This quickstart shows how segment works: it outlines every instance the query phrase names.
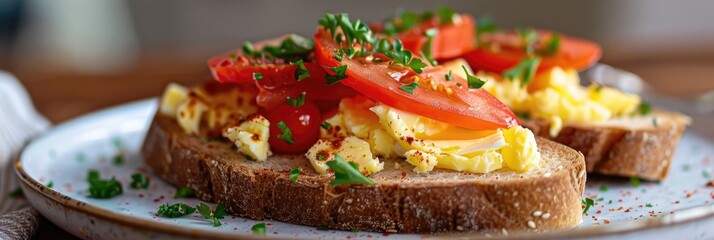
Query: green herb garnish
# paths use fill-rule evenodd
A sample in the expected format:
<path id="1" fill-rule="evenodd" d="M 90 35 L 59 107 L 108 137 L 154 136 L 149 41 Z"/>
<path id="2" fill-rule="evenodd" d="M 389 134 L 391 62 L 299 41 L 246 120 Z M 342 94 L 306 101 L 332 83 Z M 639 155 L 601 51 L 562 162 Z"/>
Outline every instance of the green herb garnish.
<path id="1" fill-rule="evenodd" d="M 300 59 L 298 60 L 289 64 L 297 66 L 294 76 L 297 81 L 301 81 L 302 80 L 310 77 L 311 76 L 310 73 L 304 63 L 302 59 Z"/>
<path id="2" fill-rule="evenodd" d="M 582 204 L 584 205 L 583 214 L 584 214 L 594 205 L 594 201 L 593 200 L 589 198 L 584 198 L 586 199 L 582 200 Z"/>
<path id="3" fill-rule="evenodd" d="M 101 179 L 98 170 L 90 170 L 88 174 L 89 190 L 89 197 L 93 198 L 102 199 L 107 199 L 122 194 L 123 190 L 121 184 L 113 177 L 107 180 Z"/>
<path id="4" fill-rule="evenodd" d="M 282 131 L 281 132 L 277 137 L 283 140 L 287 143 L 290 144 L 294 144 L 293 136 L 292 133 L 291 129 L 286 125 L 284 121 L 281 121 L 277 123 L 278 128 Z"/>
<path id="5" fill-rule="evenodd" d="M 642 115 L 647 115 L 651 113 L 653 108 L 652 107 L 650 103 L 642 101 L 638 106 L 638 112 Z"/>
<path id="6" fill-rule="evenodd" d="M 161 205 L 158 210 L 156 215 L 158 216 L 172 218 L 176 218 L 188 215 L 193 213 L 197 210 L 196 209 L 189 206 L 184 203 L 178 203 L 171 205 L 165 204 Z"/>
<path id="7" fill-rule="evenodd" d="M 453 80 L 452 71 L 453 70 L 449 70 L 448 74 L 445 74 L 445 79 L 446 81 L 450 81 Z"/>
<path id="8" fill-rule="evenodd" d="M 297 168 L 292 168 L 290 172 L 290 180 L 293 182 L 297 182 L 299 174 L 302 172 L 302 168 L 301 168 L 295 167 Z"/>
<path id="9" fill-rule="evenodd" d="M 599 190 L 602 192 L 607 192 L 608 188 L 608 186 L 603 184 L 601 186 L 600 184 Z"/>
<path id="10" fill-rule="evenodd" d="M 474 76 L 469 73 L 465 66 L 462 65 L 462 67 L 467 77 L 467 80 L 469 89 L 478 89 L 482 87 L 486 82 L 486 81 L 481 80 L 481 79 Z"/>
<path id="11" fill-rule="evenodd" d="M 341 65 L 341 66 L 330 68 L 328 68 L 336 74 L 334 75 L 330 75 L 329 72 L 326 76 L 328 86 L 336 83 L 348 77 L 346 75 L 347 65 Z"/>
<path id="12" fill-rule="evenodd" d="M 185 198 L 194 196 L 194 192 L 192 188 L 186 187 L 181 187 L 177 189 L 175 193 L 174 198 Z"/>
<path id="13" fill-rule="evenodd" d="M 641 184 L 641 180 L 637 177 L 630 177 L 630 182 L 631 186 L 635 187 L 639 187 Z"/>
<path id="14" fill-rule="evenodd" d="M 136 189 L 147 189 L 150 183 L 149 179 L 143 174 L 141 173 L 135 173 L 131 175 L 131 178 L 132 180 L 130 184 L 130 187 Z"/>
<path id="15" fill-rule="evenodd" d="M 326 156 L 322 153 L 318 153 L 316 156 L 318 160 L 324 160 Z"/>
<path id="16" fill-rule="evenodd" d="M 259 81 L 263 79 L 263 74 L 259 72 L 255 72 L 252 74 L 253 80 Z"/>
<path id="17" fill-rule="evenodd" d="M 412 94 L 413 94 L 414 90 L 419 87 L 419 84 L 415 82 L 410 84 L 400 86 L 399 89 L 407 93 Z"/>
<path id="18" fill-rule="evenodd" d="M 539 39 L 538 36 L 537 32 L 532 28 L 520 28 L 516 30 L 520 38 L 523 45 L 524 51 L 529 55 L 531 55 L 535 54 L 535 46 Z"/>
<path id="19" fill-rule="evenodd" d="M 658 123 L 657 118 L 653 118 L 652 121 L 653 126 L 656 128 L 658 128 Z"/>
<path id="20" fill-rule="evenodd" d="M 503 77 L 512 81 L 518 78 L 521 80 L 521 88 L 527 85 L 531 82 L 535 75 L 535 73 L 540 63 L 540 57 L 531 57 L 529 58 L 525 58 L 519 62 L 520 63 L 515 66 L 503 72 Z"/>
<path id="21" fill-rule="evenodd" d="M 650 203 L 646 203 L 645 206 L 648 208 L 650 208 L 654 206 Z"/>
<path id="22" fill-rule="evenodd" d="M 543 55 L 553 55 L 557 53 L 559 51 L 560 47 L 560 38 L 558 33 L 553 33 L 545 46 L 545 48 L 542 52 Z"/>
<path id="23" fill-rule="evenodd" d="M 17 188 L 8 194 L 8 196 L 13 198 L 17 198 L 21 196 L 23 196 L 23 190 L 19 187 L 17 187 Z"/>
<path id="24" fill-rule="evenodd" d="M 124 159 L 123 155 L 119 154 L 115 155 L 112 159 L 112 163 L 117 166 L 123 165 L 124 161 Z"/>
<path id="25" fill-rule="evenodd" d="M 439 22 L 442 24 L 449 24 L 454 22 L 454 19 L 457 15 L 456 11 L 450 8 L 444 7 L 439 7 L 437 10 L 437 17 L 439 18 Z"/>
<path id="26" fill-rule="evenodd" d="M 325 130 L 329 130 L 331 126 L 332 125 L 328 122 L 324 122 L 320 124 L 321 128 L 323 128 Z"/>
<path id="27" fill-rule="evenodd" d="M 702 176 L 705 178 L 709 179 L 711 176 L 706 170 L 703 170 L 702 172 Z"/>
<path id="28" fill-rule="evenodd" d="M 225 207 L 223 204 L 218 204 L 215 209 L 216 210 L 212 210 L 208 205 L 204 203 L 200 203 L 196 208 L 201 215 L 206 219 L 207 219 L 213 222 L 213 227 L 217 227 L 222 225 L 219 219 L 223 219 L 226 216 Z"/>
<path id="29" fill-rule="evenodd" d="M 306 93 L 304 92 L 302 92 L 297 98 L 293 98 L 287 97 L 286 101 L 286 105 L 287 104 L 294 107 L 300 107 L 305 104 L 305 99 Z"/>
<path id="30" fill-rule="evenodd" d="M 427 38 L 427 40 L 422 47 L 421 51 L 421 55 L 433 66 L 439 65 L 438 64 L 438 63 L 434 58 L 433 60 L 431 47 L 432 45 L 433 39 L 436 35 L 438 31 L 436 28 L 432 28 L 425 31 L 424 34 Z"/>
<path id="31" fill-rule="evenodd" d="M 402 42 L 398 39 L 394 39 L 392 46 L 392 51 L 386 52 L 387 57 L 391 58 L 395 63 L 399 63 L 409 67 L 417 73 L 422 73 L 422 69 L 428 66 L 419 58 L 412 58 L 412 52 L 408 50 L 403 49 Z"/>
<path id="32" fill-rule="evenodd" d="M 54 183 L 55 182 L 51 181 L 47 183 L 46 186 L 46 187 L 51 188 L 53 188 L 54 184 Z"/>
<path id="33" fill-rule="evenodd" d="M 287 37 L 277 46 L 265 46 L 261 51 L 274 56 L 272 57 L 287 59 L 303 58 L 310 54 L 314 47 L 314 41 L 310 38 L 305 38 L 299 35 L 292 34 Z"/>
<path id="34" fill-rule="evenodd" d="M 334 159 L 325 163 L 335 174 L 335 179 L 329 183 L 330 185 L 347 184 L 365 184 L 372 185 L 373 181 L 363 175 L 359 172 L 357 164 L 353 162 L 346 162 L 339 154 L 335 154 Z"/>
<path id="35" fill-rule="evenodd" d="M 260 235 L 265 235 L 266 233 L 266 225 L 264 222 L 260 222 L 255 224 L 251 227 L 251 232 L 252 230 L 253 234 Z"/>

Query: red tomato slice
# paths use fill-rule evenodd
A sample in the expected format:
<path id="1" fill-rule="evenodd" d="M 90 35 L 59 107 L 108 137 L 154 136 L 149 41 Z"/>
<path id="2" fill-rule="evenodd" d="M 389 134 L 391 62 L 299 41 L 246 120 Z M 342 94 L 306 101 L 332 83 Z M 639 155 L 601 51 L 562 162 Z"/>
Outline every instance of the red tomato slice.
<path id="1" fill-rule="evenodd" d="M 357 93 L 350 88 L 339 84 L 331 85 L 326 84 L 326 72 L 317 63 L 305 62 L 304 64 L 311 76 L 297 82 L 295 72 L 298 66 L 287 63 L 280 58 L 272 61 L 260 60 L 257 65 L 250 62 L 256 60 L 243 57 L 243 52 L 239 49 L 227 54 L 215 57 L 209 60 L 208 64 L 215 79 L 220 82 L 235 83 L 255 83 L 260 90 L 256 99 L 259 106 L 268 109 L 272 109 L 285 102 L 286 97 L 294 97 L 303 92 L 307 93 L 307 98 L 318 103 L 325 101 L 338 101 L 343 98 L 352 96 Z M 278 45 L 286 36 L 271 39 L 252 44 L 255 49 L 261 49 L 268 45 Z M 263 78 L 259 80 L 254 77 L 254 73 L 260 73 Z"/>
<path id="2" fill-rule="evenodd" d="M 516 116 L 509 108 L 483 89 L 468 89 L 466 81 L 453 74 L 453 81 L 445 81 L 445 75 L 449 73 L 442 68 L 424 69 L 423 73 L 419 75 L 423 80 L 420 87 L 416 88 L 412 94 L 398 89 L 406 84 L 399 82 L 402 78 L 415 75 L 411 70 L 405 70 L 401 72 L 390 69 L 387 63 L 376 64 L 374 63 L 364 64 L 357 59 L 351 59 L 345 58 L 340 62 L 334 59 L 335 51 L 340 47 L 331 37 L 329 32 L 319 29 L 315 36 L 315 58 L 317 62 L 326 67 L 335 67 L 346 64 L 347 68 L 346 74 L 348 78 L 342 80 L 341 83 L 350 87 L 366 96 L 389 106 L 465 128 L 479 130 L 489 130 L 514 126 L 519 124 Z M 431 86 L 426 79 L 432 79 L 437 90 L 432 90 Z M 452 89 L 452 94 L 447 94 L 445 90 L 438 89 Z M 457 82 L 462 87 L 456 87 Z"/>
<path id="3" fill-rule="evenodd" d="M 461 56 L 475 69 L 484 70 L 499 73 L 516 65 L 527 55 L 521 44 L 520 38 L 517 33 L 513 31 L 508 32 L 500 32 L 482 36 L 482 40 L 485 42 L 499 45 L 500 50 L 494 51 L 490 49 L 477 48 Z M 540 64 L 538 69 L 539 71 L 558 66 L 565 68 L 574 68 L 580 70 L 584 70 L 596 63 L 601 56 L 601 49 L 599 45 L 593 42 L 560 34 L 560 48 L 555 54 L 550 56 L 542 55 Z M 541 42 L 546 42 L 553 33 L 548 31 L 538 30 L 538 34 Z"/>
<path id="4" fill-rule="evenodd" d="M 457 57 L 474 48 L 475 38 L 475 27 L 473 18 L 468 15 L 461 14 L 458 21 L 452 24 L 439 24 L 437 20 L 427 21 L 422 23 L 411 31 L 398 34 L 397 36 L 403 43 L 404 48 L 416 53 L 421 52 L 428 38 L 423 35 L 428 29 L 437 28 L 437 33 L 432 42 L 431 49 L 433 58 L 438 60 L 445 59 L 451 59 Z"/>
<path id="5" fill-rule="evenodd" d="M 433 18 L 423 22 L 411 29 L 396 35 L 402 42 L 404 48 L 418 54 L 421 52 L 428 38 L 424 35 L 427 30 L 437 28 L 437 35 L 432 39 L 431 52 L 433 58 L 438 60 L 447 59 L 451 59 L 460 56 L 474 48 L 475 44 L 475 22 L 472 16 L 464 14 L 460 14 L 458 20 L 450 24 L 440 24 L 437 18 Z M 372 27 L 380 32 L 383 27 L 380 24 L 376 24 Z"/>

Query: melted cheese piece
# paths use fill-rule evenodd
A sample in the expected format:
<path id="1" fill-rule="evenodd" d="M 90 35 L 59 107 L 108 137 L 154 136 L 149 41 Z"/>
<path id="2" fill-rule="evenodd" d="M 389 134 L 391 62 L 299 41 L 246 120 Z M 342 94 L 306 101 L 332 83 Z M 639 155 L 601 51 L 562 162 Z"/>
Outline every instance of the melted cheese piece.
<path id="1" fill-rule="evenodd" d="M 165 89 L 161 99 L 160 108 L 160 112 L 165 115 L 173 117 L 175 116 L 180 104 L 184 103 L 188 99 L 189 93 L 189 89 L 185 87 L 175 83 L 170 83 Z"/>

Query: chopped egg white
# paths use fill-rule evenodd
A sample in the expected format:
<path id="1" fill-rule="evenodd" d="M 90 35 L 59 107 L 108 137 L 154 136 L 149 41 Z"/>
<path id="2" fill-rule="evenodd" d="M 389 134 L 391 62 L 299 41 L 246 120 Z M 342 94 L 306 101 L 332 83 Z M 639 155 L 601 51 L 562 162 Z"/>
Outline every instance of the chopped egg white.
<path id="1" fill-rule="evenodd" d="M 258 161 L 265 161 L 268 156 L 272 155 L 268 141 L 269 135 L 269 121 L 261 115 L 256 115 L 251 117 L 236 127 L 229 127 L 224 129 L 222 135 L 233 142 L 238 147 L 238 151 L 248 156 L 252 159 Z"/>

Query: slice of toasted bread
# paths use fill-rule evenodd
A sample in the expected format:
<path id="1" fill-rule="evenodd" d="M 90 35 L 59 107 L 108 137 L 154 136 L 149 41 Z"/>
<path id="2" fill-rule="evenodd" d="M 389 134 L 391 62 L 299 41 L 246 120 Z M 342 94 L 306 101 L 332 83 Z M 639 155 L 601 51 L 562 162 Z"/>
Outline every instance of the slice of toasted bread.
<path id="1" fill-rule="evenodd" d="M 644 116 L 628 117 L 613 119 L 605 122 L 585 124 L 566 124 L 557 136 L 550 138 L 549 133 L 550 125 L 548 121 L 538 119 L 522 121 L 522 125 L 533 131 L 536 135 L 549 138 L 581 152 L 585 157 L 587 168 L 587 172 L 628 177 L 636 177 L 649 180 L 662 180 L 667 176 L 674 152 L 684 130 L 690 120 L 687 116 L 677 113 L 660 110 L 656 110 L 651 114 Z"/>
<path id="2" fill-rule="evenodd" d="M 235 150 L 230 143 L 185 135 L 173 119 L 157 114 L 146 137 L 142 153 L 147 164 L 163 179 L 176 186 L 192 188 L 201 200 L 224 203 L 231 214 L 254 219 L 268 218 L 291 223 L 342 230 L 358 230 L 382 232 L 420 233 L 433 232 L 488 230 L 541 230 L 573 227 L 581 222 L 581 199 L 586 178 L 583 155 L 565 146 L 541 138 L 537 139 L 543 160 L 540 168 L 521 174 L 510 171 L 499 171 L 487 174 L 470 174 L 438 169 L 426 174 L 416 174 L 405 161 L 385 160 L 385 170 L 370 176 L 374 181 L 375 185 L 347 185 L 329 186 L 332 176 L 318 175 L 303 156 L 276 155 L 263 162 L 248 161 Z M 289 172 L 295 166 L 303 169 L 295 183 L 289 179 Z"/>

